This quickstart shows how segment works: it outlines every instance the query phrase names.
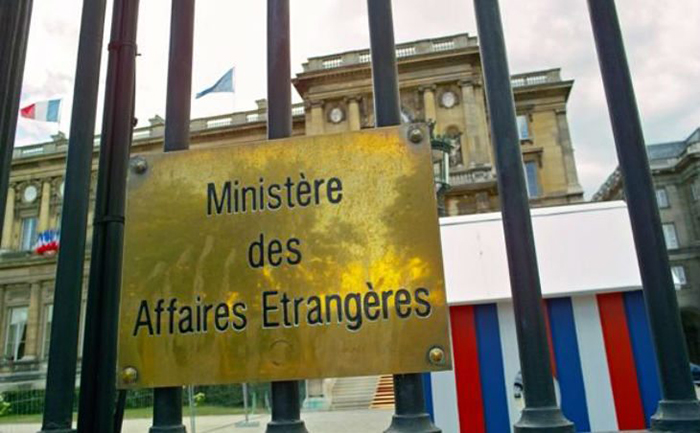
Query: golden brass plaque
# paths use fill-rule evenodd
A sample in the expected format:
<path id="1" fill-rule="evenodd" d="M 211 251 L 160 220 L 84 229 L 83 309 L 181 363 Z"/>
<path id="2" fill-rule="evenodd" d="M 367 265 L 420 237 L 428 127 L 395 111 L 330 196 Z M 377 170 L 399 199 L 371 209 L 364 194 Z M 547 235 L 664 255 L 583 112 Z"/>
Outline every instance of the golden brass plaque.
<path id="1" fill-rule="evenodd" d="M 135 157 L 129 174 L 119 332 L 118 376 L 121 387 L 154 387 L 419 372 L 449 369 L 451 365 L 444 282 L 429 139 L 425 127 L 413 125 L 334 135 L 315 136 Z"/>

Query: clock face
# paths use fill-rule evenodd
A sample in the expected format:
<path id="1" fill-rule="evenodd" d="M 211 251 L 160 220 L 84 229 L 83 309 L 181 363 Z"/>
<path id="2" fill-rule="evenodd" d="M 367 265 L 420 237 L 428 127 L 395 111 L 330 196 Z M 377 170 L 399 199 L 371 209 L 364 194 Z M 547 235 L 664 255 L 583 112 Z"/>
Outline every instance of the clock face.
<path id="1" fill-rule="evenodd" d="M 343 119 L 343 112 L 341 108 L 337 107 L 336 107 L 331 110 L 330 115 L 330 120 L 334 123 L 340 123 Z"/>
<path id="2" fill-rule="evenodd" d="M 456 96 L 453 92 L 449 91 L 442 93 L 441 101 L 443 106 L 447 108 L 451 108 L 455 106 L 456 102 Z"/>
<path id="3" fill-rule="evenodd" d="M 23 194 L 23 198 L 26 203 L 31 203 L 35 201 L 38 195 L 38 191 L 36 187 L 33 185 L 29 185 L 24 189 Z"/>

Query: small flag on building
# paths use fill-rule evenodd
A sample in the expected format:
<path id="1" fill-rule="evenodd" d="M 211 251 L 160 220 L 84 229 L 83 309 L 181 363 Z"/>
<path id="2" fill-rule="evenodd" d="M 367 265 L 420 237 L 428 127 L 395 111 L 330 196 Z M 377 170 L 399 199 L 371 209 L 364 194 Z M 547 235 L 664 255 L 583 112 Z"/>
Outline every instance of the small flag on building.
<path id="1" fill-rule="evenodd" d="M 234 81 L 235 79 L 235 68 L 231 68 L 212 86 L 196 94 L 196 100 L 210 93 L 225 92 L 235 93 Z"/>
<path id="2" fill-rule="evenodd" d="M 60 118 L 61 99 L 52 99 L 54 100 L 43 101 L 32 104 L 20 109 L 20 115 L 25 118 L 47 122 L 59 122 Z"/>
<path id="3" fill-rule="evenodd" d="M 39 255 L 52 255 L 58 252 L 59 246 L 59 241 L 60 235 L 58 231 L 53 229 L 44 231 L 38 234 L 37 242 L 34 248 L 35 253 Z"/>

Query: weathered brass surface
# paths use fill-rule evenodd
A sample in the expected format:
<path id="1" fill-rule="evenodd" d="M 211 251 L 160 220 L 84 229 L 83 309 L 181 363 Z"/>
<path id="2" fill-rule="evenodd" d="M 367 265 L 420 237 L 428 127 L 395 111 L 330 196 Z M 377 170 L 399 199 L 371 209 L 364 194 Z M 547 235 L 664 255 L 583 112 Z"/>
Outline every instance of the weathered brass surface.
<path id="1" fill-rule="evenodd" d="M 307 137 L 142 156 L 146 164 L 133 164 L 129 173 L 120 318 L 118 370 L 139 373 L 119 375 L 120 387 L 155 387 L 434 371 L 451 368 L 444 281 L 428 131 L 418 144 L 407 139 L 408 125 L 353 133 Z"/>

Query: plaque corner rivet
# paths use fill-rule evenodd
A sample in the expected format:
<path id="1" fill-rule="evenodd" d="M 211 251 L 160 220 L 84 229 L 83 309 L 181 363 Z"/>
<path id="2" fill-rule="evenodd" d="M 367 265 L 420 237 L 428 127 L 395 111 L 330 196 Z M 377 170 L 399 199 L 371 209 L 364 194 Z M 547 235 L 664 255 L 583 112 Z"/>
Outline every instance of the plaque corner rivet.
<path id="1" fill-rule="evenodd" d="M 134 157 L 131 164 L 133 169 L 135 173 L 140 174 L 142 174 L 146 172 L 148 168 L 148 164 L 146 160 L 144 158 L 140 157 Z"/>
<path id="2" fill-rule="evenodd" d="M 135 383 L 138 379 L 138 371 L 133 367 L 125 367 L 122 371 L 121 376 L 122 382 L 125 384 L 131 384 Z"/>
<path id="3" fill-rule="evenodd" d="M 410 141 L 416 144 L 422 142 L 424 134 L 423 133 L 422 129 L 418 127 L 412 127 L 408 132 L 408 136 Z"/>
<path id="4" fill-rule="evenodd" d="M 435 365 L 440 365 L 444 364 L 445 360 L 445 355 L 444 350 L 440 347 L 435 346 L 430 349 L 428 353 L 428 357 L 430 362 Z"/>

